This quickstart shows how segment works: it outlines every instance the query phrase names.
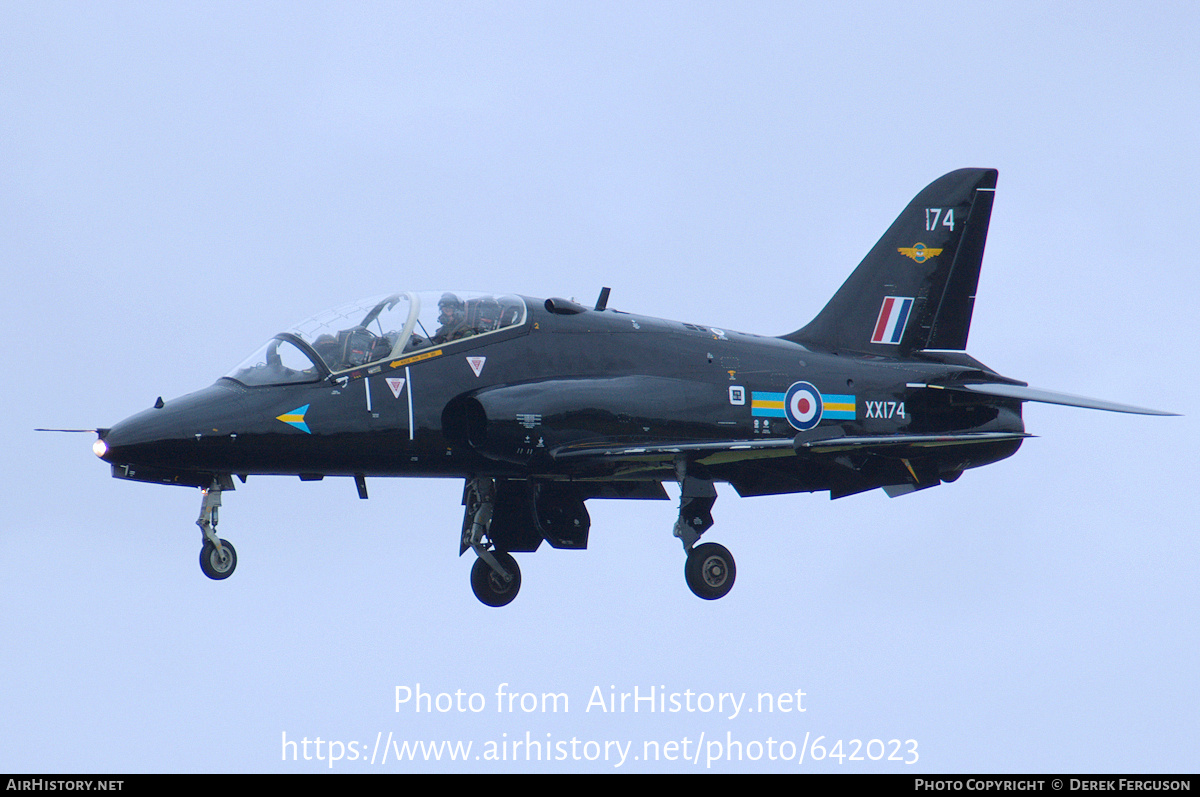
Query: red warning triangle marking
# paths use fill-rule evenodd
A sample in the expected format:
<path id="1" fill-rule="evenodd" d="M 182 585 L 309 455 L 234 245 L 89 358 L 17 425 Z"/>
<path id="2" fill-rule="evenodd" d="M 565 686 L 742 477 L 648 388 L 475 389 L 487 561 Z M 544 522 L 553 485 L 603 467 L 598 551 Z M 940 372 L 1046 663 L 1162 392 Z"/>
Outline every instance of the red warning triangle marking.
<path id="1" fill-rule="evenodd" d="M 466 359 L 476 377 L 480 376 L 486 360 L 486 357 L 480 357 L 467 357 Z"/>
<path id="2" fill-rule="evenodd" d="M 405 382 L 405 378 L 386 378 L 386 381 L 395 398 L 399 398 L 400 394 L 403 389 Z"/>

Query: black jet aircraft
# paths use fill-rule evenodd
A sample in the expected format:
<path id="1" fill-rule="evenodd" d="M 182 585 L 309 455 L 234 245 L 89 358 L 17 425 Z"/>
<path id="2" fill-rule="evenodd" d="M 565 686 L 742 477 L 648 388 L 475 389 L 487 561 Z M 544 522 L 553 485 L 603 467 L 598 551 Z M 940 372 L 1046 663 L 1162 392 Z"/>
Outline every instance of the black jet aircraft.
<path id="1" fill-rule="evenodd" d="M 1026 437 L 1021 403 L 1031 401 L 1146 414 L 1167 413 L 1035 389 L 992 370 L 965 352 L 997 177 L 993 169 L 962 169 L 940 177 L 917 195 L 819 314 L 800 330 L 773 337 L 608 310 L 606 287 L 593 308 L 567 300 L 469 292 L 396 292 L 324 312 L 274 337 L 214 385 L 153 407 L 99 432 L 94 449 L 116 478 L 200 488 L 201 569 L 212 579 L 227 579 L 237 564 L 235 549 L 215 533 L 222 494 L 250 475 L 291 475 L 306 481 L 352 476 L 363 499 L 368 477 L 435 477 L 465 479 L 460 550 L 476 553 L 470 581 L 477 597 L 488 606 L 505 605 L 516 596 L 522 579 L 513 552 L 534 552 L 544 541 L 557 548 L 586 549 L 591 524 L 585 502 L 597 498 L 667 499 L 663 482 L 679 483 L 682 497 L 674 530 L 686 553 L 685 580 L 696 596 L 711 600 L 727 595 L 735 580 L 735 560 L 724 546 L 698 540 L 711 526 L 716 482 L 730 483 L 741 497 L 827 490 L 833 499 L 880 487 L 893 496 L 954 481 L 966 470 L 1010 457 Z"/>

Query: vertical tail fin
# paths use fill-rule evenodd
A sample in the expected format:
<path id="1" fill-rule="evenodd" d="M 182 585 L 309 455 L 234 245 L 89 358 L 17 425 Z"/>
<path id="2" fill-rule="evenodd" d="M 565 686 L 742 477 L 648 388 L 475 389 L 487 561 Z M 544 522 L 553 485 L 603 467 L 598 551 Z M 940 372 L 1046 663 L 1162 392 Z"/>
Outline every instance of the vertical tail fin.
<path id="1" fill-rule="evenodd" d="M 938 179 L 918 193 L 820 313 L 809 324 L 783 338 L 813 348 L 901 357 L 919 349 L 965 349 L 998 174 L 994 169 L 960 169 Z"/>

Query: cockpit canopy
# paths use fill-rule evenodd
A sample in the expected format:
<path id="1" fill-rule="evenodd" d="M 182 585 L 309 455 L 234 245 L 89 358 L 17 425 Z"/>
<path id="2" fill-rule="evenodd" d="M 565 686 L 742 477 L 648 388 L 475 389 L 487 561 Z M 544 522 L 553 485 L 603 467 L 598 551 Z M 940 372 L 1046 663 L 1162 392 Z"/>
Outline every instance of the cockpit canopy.
<path id="1" fill-rule="evenodd" d="M 396 358 L 428 348 L 489 334 L 525 323 L 527 311 L 524 300 L 518 296 L 456 291 L 452 292 L 403 292 L 361 300 L 320 313 L 275 336 L 225 376 L 249 386 L 271 385 L 317 381 L 329 375 Z"/>

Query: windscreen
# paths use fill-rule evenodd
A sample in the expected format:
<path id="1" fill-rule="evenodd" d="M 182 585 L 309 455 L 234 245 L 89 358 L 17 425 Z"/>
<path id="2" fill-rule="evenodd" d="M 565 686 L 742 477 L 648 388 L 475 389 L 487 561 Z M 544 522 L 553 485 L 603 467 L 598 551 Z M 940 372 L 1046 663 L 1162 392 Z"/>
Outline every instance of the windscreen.
<path id="1" fill-rule="evenodd" d="M 523 324 L 528 316 L 524 300 L 517 295 L 454 291 L 393 293 L 356 301 L 313 315 L 262 346 L 226 376 L 249 386 L 313 382 L 325 376 L 392 359 L 420 349 L 453 344 Z"/>

